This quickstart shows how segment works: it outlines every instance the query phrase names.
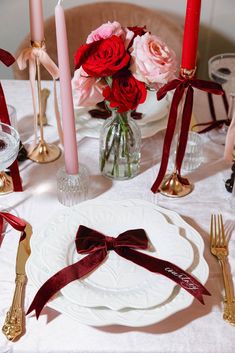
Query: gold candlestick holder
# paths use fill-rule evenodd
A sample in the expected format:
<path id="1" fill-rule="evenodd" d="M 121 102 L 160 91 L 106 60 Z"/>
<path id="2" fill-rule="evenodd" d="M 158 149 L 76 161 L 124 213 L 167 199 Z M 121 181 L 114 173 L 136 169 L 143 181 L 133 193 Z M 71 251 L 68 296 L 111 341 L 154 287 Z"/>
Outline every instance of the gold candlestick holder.
<path id="1" fill-rule="evenodd" d="M 29 152 L 28 157 L 31 160 L 35 162 L 43 164 L 52 162 L 56 160 L 60 157 L 61 153 L 61 151 L 59 147 L 54 144 L 50 144 L 45 141 L 44 136 L 43 125 L 42 102 L 41 91 L 42 93 L 41 86 L 41 80 L 40 61 L 38 57 L 36 57 L 36 63 L 37 81 L 38 103 L 38 117 L 40 134 L 39 141 L 36 145 L 33 150 Z M 32 47 L 38 48 L 42 48 L 44 46 L 44 42 L 38 42 L 32 41 L 31 43 Z"/>
<path id="2" fill-rule="evenodd" d="M 194 187 L 194 185 L 190 183 L 188 179 L 181 176 L 181 174 L 177 169 L 176 164 L 173 173 L 169 174 L 166 175 L 163 180 L 159 188 L 159 192 L 164 195 L 173 198 L 179 198 L 187 195 L 193 191 Z M 181 68 L 180 72 L 180 76 L 186 79 L 190 79 L 190 78 L 194 77 L 196 69 L 188 70 L 187 69 Z M 178 136 L 177 150 L 178 150 L 179 144 L 179 138 Z"/>
<path id="3" fill-rule="evenodd" d="M 12 177 L 7 174 L 4 172 L 0 172 L 0 195 L 4 195 L 13 192 L 13 184 Z"/>
<path id="4" fill-rule="evenodd" d="M 166 196 L 174 198 L 177 198 L 185 196 L 192 192 L 194 188 L 194 185 L 189 182 L 187 178 L 183 178 L 177 170 L 175 170 L 172 174 L 166 175 L 161 184 L 159 188 L 160 193 Z"/>

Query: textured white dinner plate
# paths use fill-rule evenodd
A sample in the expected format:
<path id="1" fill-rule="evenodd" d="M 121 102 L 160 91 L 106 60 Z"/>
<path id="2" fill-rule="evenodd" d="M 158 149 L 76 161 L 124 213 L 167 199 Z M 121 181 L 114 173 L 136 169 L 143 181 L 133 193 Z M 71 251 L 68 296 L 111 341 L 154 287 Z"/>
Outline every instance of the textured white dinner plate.
<path id="1" fill-rule="evenodd" d="M 60 293 L 51 301 L 47 305 L 52 308 L 71 317 L 81 323 L 96 326 L 103 326 L 117 324 L 127 326 L 138 327 L 150 325 L 159 322 L 173 314 L 190 306 L 194 298 L 187 292 L 183 289 L 177 286 L 170 297 L 166 301 L 161 304 L 148 309 L 127 309 L 119 311 L 114 311 L 103 307 L 97 308 L 89 308 L 81 306 L 70 301 Z M 175 225 L 180 228 L 180 236 L 188 240 L 192 246 L 194 251 L 194 259 L 193 263 L 188 271 L 204 285 L 207 280 L 209 272 L 207 264 L 203 257 L 204 245 L 202 238 L 196 230 L 190 226 L 176 213 L 157 206 L 148 202 L 140 200 L 129 200 L 127 201 L 118 201 L 119 204 L 129 207 L 138 206 L 141 208 L 155 210 L 162 213 L 168 222 Z M 31 246 L 32 244 L 32 253 L 27 263 L 26 269 L 29 280 L 33 282 L 38 289 L 50 276 L 48 269 L 40 260 L 38 251 L 40 248 L 40 243 L 47 234 L 40 232 L 32 237 Z M 104 201 L 93 201 L 86 202 L 97 205 L 104 202 Z M 115 202 L 105 201 L 106 204 L 112 205 Z"/>
<path id="2" fill-rule="evenodd" d="M 140 128 L 142 138 L 148 138 L 165 129 L 167 125 L 168 117 L 168 113 L 171 99 L 171 95 L 164 97 L 161 101 L 157 101 L 156 96 L 156 92 L 148 91 L 147 99 L 144 104 L 139 105 L 137 111 L 143 113 L 143 118 L 136 121 Z M 92 118 L 88 112 L 89 108 L 78 107 L 80 108 L 75 108 L 75 115 L 77 135 L 79 140 L 85 137 L 99 138 L 100 134 L 100 130 L 104 122 L 104 119 Z"/>
<path id="3" fill-rule="evenodd" d="M 129 207 L 120 203 L 96 204 L 87 202 L 58 213 L 43 229 L 46 234 L 44 242 L 40 242 L 40 250 L 41 262 L 45 264 L 52 275 L 67 266 L 78 261 L 86 255 L 80 255 L 76 252 L 75 243 L 75 235 L 80 224 L 97 230 L 104 234 L 115 237 L 119 234 L 129 229 L 143 228 L 146 232 L 152 247 L 152 251 L 142 251 L 149 255 L 172 262 L 185 270 L 190 267 L 194 259 L 194 255 L 192 247 L 187 240 L 179 236 L 179 228 L 174 225 L 168 223 L 163 215 L 155 210 L 147 209 L 133 205 Z M 157 275 L 121 257 L 112 250 L 104 263 L 84 279 L 71 282 L 61 290 L 62 294 L 71 301 L 82 306 L 93 307 L 104 306 L 114 310 L 119 310 L 125 308 L 148 308 L 162 303 L 170 296 L 176 284 L 163 276 Z"/>

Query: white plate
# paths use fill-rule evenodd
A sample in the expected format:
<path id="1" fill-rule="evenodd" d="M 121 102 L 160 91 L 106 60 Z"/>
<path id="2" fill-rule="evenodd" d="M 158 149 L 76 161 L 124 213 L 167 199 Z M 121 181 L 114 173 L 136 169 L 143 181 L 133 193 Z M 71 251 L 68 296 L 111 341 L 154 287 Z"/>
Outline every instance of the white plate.
<path id="1" fill-rule="evenodd" d="M 168 113 L 171 99 L 171 95 L 166 96 L 161 101 L 157 101 L 156 96 L 156 92 L 148 91 L 148 95 L 145 103 L 139 105 L 137 111 L 143 113 L 143 118 L 136 121 L 140 128 L 141 132 L 141 137 L 146 138 L 150 137 L 154 135 L 158 132 L 165 129 L 167 125 L 168 117 Z M 104 122 L 103 119 L 96 118 L 92 118 L 88 112 L 88 110 L 95 107 L 87 108 L 81 107 L 79 108 L 75 108 L 75 112 L 76 128 L 79 141 L 80 140 L 85 137 L 99 138 L 100 134 L 100 130 Z"/>
<path id="2" fill-rule="evenodd" d="M 152 246 L 152 251 L 142 251 L 146 254 L 173 262 L 184 270 L 190 267 L 195 257 L 191 246 L 188 241 L 179 236 L 179 228 L 167 222 L 164 216 L 155 210 L 141 208 L 137 206 L 128 207 L 119 203 L 95 205 L 88 203 L 83 204 L 72 208 L 68 211 L 59 213 L 45 226 L 43 231 L 47 236 L 40 246 L 41 262 L 45 264 L 52 275 L 67 266 L 78 261 L 86 255 L 79 255 L 76 250 L 74 241 L 79 225 L 83 225 L 97 230 L 104 234 L 115 237 L 128 229 L 144 228 Z M 62 294 L 71 301 L 82 306 L 92 307 L 105 306 L 113 310 L 119 310 L 127 307 L 143 309 L 158 305 L 165 301 L 171 294 L 176 284 L 163 276 L 159 276 L 121 257 L 112 250 L 104 263 L 84 279 L 73 281 L 61 290 Z"/>
<path id="3" fill-rule="evenodd" d="M 146 309 L 127 309 L 119 311 L 115 311 L 105 308 L 87 308 L 71 302 L 60 293 L 51 301 L 47 305 L 52 308 L 71 317 L 81 323 L 96 326 L 103 326 L 117 324 L 126 326 L 139 327 L 150 325 L 159 322 L 173 314 L 190 306 L 194 299 L 190 294 L 183 289 L 177 286 L 170 297 L 163 303 L 152 308 Z M 197 231 L 190 226 L 176 213 L 157 206 L 148 202 L 140 200 L 130 200 L 128 201 L 119 201 L 116 203 L 129 207 L 138 206 L 141 208 L 155 210 L 162 213 L 166 218 L 168 222 L 180 227 L 180 235 L 190 242 L 194 250 L 194 262 L 188 271 L 204 285 L 207 280 L 209 272 L 207 264 L 203 258 L 204 244 L 202 239 Z M 45 265 L 41 263 L 38 253 L 43 236 L 48 236 L 42 232 L 32 237 L 32 253 L 27 263 L 26 269 L 29 280 L 38 288 L 50 277 L 50 273 Z M 91 201 L 85 202 L 95 205 L 104 203 L 102 201 Z M 111 206 L 117 202 L 106 201 L 105 203 Z"/>

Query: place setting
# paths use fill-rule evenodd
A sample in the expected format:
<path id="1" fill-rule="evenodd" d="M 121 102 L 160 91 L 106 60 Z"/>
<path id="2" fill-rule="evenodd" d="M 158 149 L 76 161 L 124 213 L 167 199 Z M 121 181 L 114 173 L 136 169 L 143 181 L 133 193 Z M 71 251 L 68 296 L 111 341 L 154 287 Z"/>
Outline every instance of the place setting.
<path id="1" fill-rule="evenodd" d="M 88 201 L 59 214 L 38 234 L 33 237 L 31 242 L 32 254 L 27 263 L 27 271 L 28 277 L 38 288 L 51 276 L 61 269 L 74 263 L 84 258 L 76 254 L 74 239 L 77 230 L 80 224 L 85 227 L 95 229 L 103 234 L 115 235 L 129 229 L 144 228 L 151 243 L 152 250 L 143 252 L 153 257 L 157 257 L 172 262 L 199 279 L 204 285 L 208 277 L 208 267 L 203 257 L 204 246 L 203 241 L 199 234 L 174 212 L 165 210 L 150 203 L 137 200 L 130 200 L 125 202 L 109 202 L 104 204 L 100 202 Z M 81 281 L 75 281 L 64 287 L 48 305 L 53 308 L 74 318 L 80 322 L 92 325 L 103 326 L 114 324 L 119 324 L 127 326 L 146 326 L 160 321 L 180 310 L 187 307 L 192 303 L 193 297 L 185 291 L 184 286 L 179 290 L 174 282 L 162 276 L 150 273 L 144 269 L 125 260 L 113 252 L 109 252 L 108 257 L 102 265 Z M 118 215 L 117 223 L 113 224 L 113 219 Z M 185 275 L 186 287 L 189 279 Z M 78 216 L 81 223 L 77 222 Z M 173 250 L 177 247 L 177 253 Z"/>
<path id="2" fill-rule="evenodd" d="M 51 55 L 45 34 L 42 1 L 29 0 L 30 40 L 16 58 L 4 49 L 0 49 L 0 59 L 6 67 L 17 64 L 20 71 L 27 70 L 29 75 L 27 91 L 31 93 L 32 103 L 25 111 L 33 111 L 30 124 L 33 131 L 26 145 L 21 134 L 23 117 L 18 118 L 17 105 L 9 104 L 7 83 L 0 84 L 0 198 L 0 254 L 5 245 L 17 244 L 17 248 L 6 259 L 6 252 L 2 252 L 3 266 L 1 281 L 6 281 L 10 265 L 16 277 L 7 279 L 13 286 L 12 296 L 1 310 L 2 335 L 0 345 L 10 344 L 20 350 L 32 338 L 39 345 L 35 332 L 42 330 L 41 339 L 46 334 L 49 342 L 52 331 L 62 341 L 65 337 L 77 347 L 68 323 L 77 328 L 80 336 L 113 334 L 113 327 L 119 327 L 128 342 L 130 333 L 135 334 L 140 345 L 140 332 L 147 341 L 149 327 L 155 343 L 160 339 L 175 341 L 178 334 L 185 338 L 190 332 L 190 348 L 198 331 L 206 339 L 206 327 L 212 323 L 232 335 L 232 330 L 235 325 L 235 302 L 233 278 L 233 240 L 228 231 L 226 222 L 233 213 L 226 202 L 220 203 L 227 191 L 232 193 L 230 205 L 234 204 L 234 104 L 233 89 L 221 77 L 229 73 L 223 69 L 213 68 L 215 58 L 209 62 L 210 82 L 197 77 L 197 58 L 201 5 L 201 0 L 187 0 L 180 64 L 173 49 L 147 26 L 135 25 L 125 26 L 116 20 L 104 22 L 90 32 L 74 53 L 74 71 L 71 75 L 68 31 L 69 27 L 63 0 L 56 1 L 54 12 L 57 57 Z M 201 105 L 196 91 L 205 94 L 210 101 L 217 97 L 224 101 L 225 91 L 230 94 L 229 109 L 226 128 L 223 161 L 232 165 L 224 189 L 216 187 L 228 173 L 223 164 L 218 172 L 210 171 L 215 161 L 209 159 L 207 149 L 213 149 L 214 135 L 222 127 L 212 122 L 211 129 L 198 132 L 193 128 L 205 125 L 194 121 L 194 105 Z M 143 150 L 150 140 L 149 155 L 160 155 L 160 160 L 142 171 L 144 156 Z M 101 183 L 109 183 L 109 187 L 98 196 L 92 198 L 93 181 L 98 174 Z M 83 342 L 77 352 L 93 351 Z M 181 328 L 176 324 L 175 317 L 185 316 Z M 47 84 L 42 78 L 44 68 L 51 79 Z M 30 191 L 26 183 L 28 165 L 30 169 Z M 50 321 L 50 309 L 57 314 Z M 158 329 L 162 324 L 165 330 L 164 334 Z M 163 138 L 160 147 L 159 132 Z M 223 75 L 218 79 L 215 72 Z M 210 172 L 203 176 L 207 167 Z M 205 139 L 202 132 L 208 132 Z M 138 199 L 135 194 L 144 196 Z"/>

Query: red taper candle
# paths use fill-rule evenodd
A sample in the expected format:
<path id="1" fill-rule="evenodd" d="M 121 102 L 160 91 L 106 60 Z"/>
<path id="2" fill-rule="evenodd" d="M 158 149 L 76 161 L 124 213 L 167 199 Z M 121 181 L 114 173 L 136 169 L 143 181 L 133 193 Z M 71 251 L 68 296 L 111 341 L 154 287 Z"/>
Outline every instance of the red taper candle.
<path id="1" fill-rule="evenodd" d="M 198 44 L 198 39 L 200 19 L 201 0 L 187 0 L 187 5 L 185 21 L 184 32 L 182 52 L 182 58 L 181 67 L 187 70 L 191 70 L 195 69 L 196 65 L 197 52 Z"/>

